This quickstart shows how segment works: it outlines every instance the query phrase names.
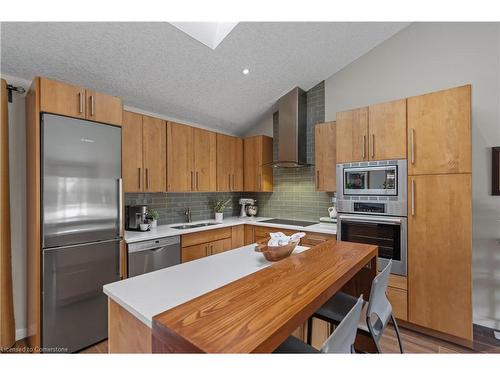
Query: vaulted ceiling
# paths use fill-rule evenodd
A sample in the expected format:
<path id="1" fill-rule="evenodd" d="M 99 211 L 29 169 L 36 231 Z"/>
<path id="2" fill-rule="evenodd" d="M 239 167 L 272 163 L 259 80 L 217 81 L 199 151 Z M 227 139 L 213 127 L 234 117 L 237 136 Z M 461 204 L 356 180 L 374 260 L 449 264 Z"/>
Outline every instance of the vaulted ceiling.
<path id="1" fill-rule="evenodd" d="M 277 99 L 296 86 L 307 90 L 347 65 L 405 27 L 407 23 L 381 23 L 247 22 L 239 23 L 214 51 L 170 24 L 163 23 L 1 23 L 1 73 L 31 80 L 37 74 L 92 88 L 121 97 L 126 105 L 235 134 L 242 134 L 273 106 Z M 244 68 L 249 68 L 249 75 L 241 74 Z"/>

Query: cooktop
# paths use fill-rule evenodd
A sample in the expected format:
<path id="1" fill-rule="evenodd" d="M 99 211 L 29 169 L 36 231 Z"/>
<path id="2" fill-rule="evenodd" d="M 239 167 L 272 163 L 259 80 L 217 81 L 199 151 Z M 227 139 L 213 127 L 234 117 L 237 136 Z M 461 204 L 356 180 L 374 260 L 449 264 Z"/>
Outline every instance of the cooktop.
<path id="1" fill-rule="evenodd" d="M 312 225 L 317 224 L 316 222 L 300 221 L 298 220 L 280 219 L 270 219 L 266 220 L 260 221 L 260 223 L 269 223 L 278 224 L 289 225 L 305 227 Z"/>

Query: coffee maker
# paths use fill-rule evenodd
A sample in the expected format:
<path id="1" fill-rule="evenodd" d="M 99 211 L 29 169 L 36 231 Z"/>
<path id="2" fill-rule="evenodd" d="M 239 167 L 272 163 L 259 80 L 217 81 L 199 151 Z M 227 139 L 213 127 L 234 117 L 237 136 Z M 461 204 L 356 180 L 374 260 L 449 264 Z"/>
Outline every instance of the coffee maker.
<path id="1" fill-rule="evenodd" d="M 126 206 L 125 215 L 126 215 L 125 222 L 125 229 L 131 231 L 140 231 L 140 224 L 146 223 L 147 215 L 147 211 L 148 205 L 133 205 L 131 206 Z"/>

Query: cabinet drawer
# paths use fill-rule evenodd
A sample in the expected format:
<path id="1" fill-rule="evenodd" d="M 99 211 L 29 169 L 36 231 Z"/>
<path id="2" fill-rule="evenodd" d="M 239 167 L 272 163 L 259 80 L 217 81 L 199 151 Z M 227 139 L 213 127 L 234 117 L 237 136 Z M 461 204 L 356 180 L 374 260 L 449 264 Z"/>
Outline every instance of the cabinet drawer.
<path id="1" fill-rule="evenodd" d="M 228 228 L 223 228 L 198 232 L 182 235 L 182 247 L 184 247 L 216 241 L 222 239 L 231 237 L 231 227 L 226 227 Z"/>
<path id="2" fill-rule="evenodd" d="M 392 306 L 394 316 L 399 319 L 406 320 L 408 319 L 407 300 L 407 291 L 402 289 L 394 288 L 389 286 L 387 289 L 387 296 Z"/>
<path id="3" fill-rule="evenodd" d="M 273 232 L 281 232 L 288 236 L 297 232 L 297 231 L 293 230 L 278 228 L 270 227 L 266 227 L 256 226 L 254 230 L 256 240 L 257 242 L 257 238 L 264 238 L 269 236 L 269 233 Z"/>
<path id="4" fill-rule="evenodd" d="M 397 288 L 400 289 L 407 290 L 407 277 L 397 275 L 393 274 L 390 274 L 389 279 L 389 284 L 388 282 L 389 287 Z"/>
<path id="5" fill-rule="evenodd" d="M 183 263 L 202 258 L 208 256 L 209 248 L 208 250 L 209 244 L 203 243 L 204 244 L 200 244 L 184 247 L 182 248 L 181 253 L 181 262 Z"/>
<path id="6" fill-rule="evenodd" d="M 319 244 L 332 239 L 336 239 L 335 235 L 322 234 L 318 233 L 306 233 L 306 236 L 302 238 L 301 243 L 301 245 L 306 246 L 315 246 Z"/>

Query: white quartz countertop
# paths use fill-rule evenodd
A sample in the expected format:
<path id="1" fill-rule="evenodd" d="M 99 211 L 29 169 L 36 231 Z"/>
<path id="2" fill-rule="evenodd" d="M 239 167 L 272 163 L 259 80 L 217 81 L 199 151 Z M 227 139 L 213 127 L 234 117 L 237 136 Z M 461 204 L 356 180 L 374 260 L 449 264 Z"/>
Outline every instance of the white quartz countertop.
<path id="1" fill-rule="evenodd" d="M 105 294 L 149 327 L 152 327 L 152 318 L 156 315 L 188 301 L 267 267 L 273 263 L 266 260 L 262 254 L 254 251 L 255 244 L 250 245 L 156 271 L 108 284 L 103 287 Z M 292 255 L 307 250 L 307 247 L 297 246 Z"/>
<path id="2" fill-rule="evenodd" d="M 310 232 L 329 234 L 335 235 L 337 228 L 336 224 L 326 223 L 318 223 L 305 227 L 289 225 L 268 223 L 262 223 L 262 221 L 272 219 L 267 217 L 246 218 L 232 217 L 225 218 L 223 222 L 213 225 L 202 227 L 186 229 L 175 229 L 171 227 L 187 224 L 193 224 L 209 222 L 216 222 L 213 220 L 208 220 L 189 223 L 181 223 L 165 225 L 160 225 L 157 227 L 145 232 L 133 231 L 125 231 L 125 240 L 127 243 L 131 243 L 153 239 L 209 230 L 246 224 L 270 227 L 287 229 Z"/>

